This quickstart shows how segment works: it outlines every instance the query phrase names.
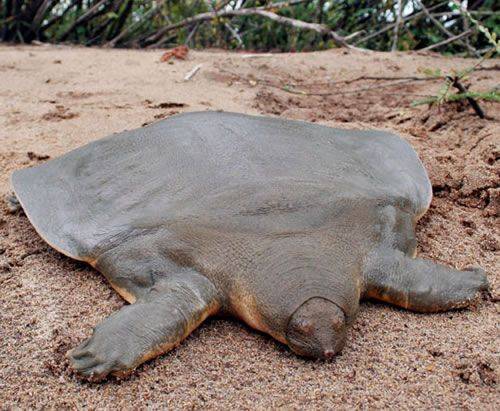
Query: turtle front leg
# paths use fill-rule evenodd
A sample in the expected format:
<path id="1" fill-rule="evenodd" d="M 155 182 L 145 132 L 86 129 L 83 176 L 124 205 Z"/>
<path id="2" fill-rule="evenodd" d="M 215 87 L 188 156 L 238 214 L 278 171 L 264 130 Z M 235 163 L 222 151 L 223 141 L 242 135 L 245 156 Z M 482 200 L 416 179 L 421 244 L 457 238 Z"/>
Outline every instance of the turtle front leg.
<path id="1" fill-rule="evenodd" d="M 93 381 L 101 380 L 109 374 L 124 376 L 142 363 L 174 348 L 209 316 L 215 314 L 220 306 L 217 290 L 209 280 L 192 270 L 167 277 L 159 281 L 142 297 L 133 304 L 125 306 L 105 320 L 95 328 L 92 337 L 67 354 L 72 367 L 81 375 Z"/>
<path id="2" fill-rule="evenodd" d="M 456 270 L 427 260 L 411 258 L 397 250 L 387 250 L 383 249 L 372 253 L 367 259 L 364 272 L 365 282 L 365 290 L 364 297 L 384 301 L 417 312 L 439 312 L 468 306 L 480 291 L 488 290 L 488 282 L 484 271 L 480 268 L 471 268 L 464 271 Z"/>

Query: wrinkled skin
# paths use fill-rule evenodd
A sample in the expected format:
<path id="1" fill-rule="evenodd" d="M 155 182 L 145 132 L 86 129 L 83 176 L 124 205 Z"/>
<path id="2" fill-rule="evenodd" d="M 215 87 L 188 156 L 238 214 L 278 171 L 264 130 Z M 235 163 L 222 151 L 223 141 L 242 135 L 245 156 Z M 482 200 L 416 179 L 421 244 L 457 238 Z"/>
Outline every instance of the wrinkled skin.
<path id="1" fill-rule="evenodd" d="M 210 315 L 223 314 L 233 316 L 287 344 L 297 355 L 328 360 L 344 348 L 348 326 L 354 321 L 361 300 L 368 297 L 420 312 L 435 312 L 468 306 L 480 290 L 488 288 L 485 273 L 477 267 L 460 271 L 414 257 L 416 252 L 415 225 L 431 201 L 431 187 L 426 173 L 413 149 L 399 137 L 384 132 L 339 130 L 306 123 L 228 113 L 203 113 L 179 115 L 145 128 L 122 133 L 95 142 L 34 168 L 15 172 L 11 180 L 17 196 L 28 217 L 42 237 L 55 248 L 69 256 L 87 262 L 100 271 L 129 303 L 95 328 L 92 337 L 68 353 L 73 368 L 84 377 L 98 381 L 109 374 L 125 375 L 143 362 L 174 348 Z"/>

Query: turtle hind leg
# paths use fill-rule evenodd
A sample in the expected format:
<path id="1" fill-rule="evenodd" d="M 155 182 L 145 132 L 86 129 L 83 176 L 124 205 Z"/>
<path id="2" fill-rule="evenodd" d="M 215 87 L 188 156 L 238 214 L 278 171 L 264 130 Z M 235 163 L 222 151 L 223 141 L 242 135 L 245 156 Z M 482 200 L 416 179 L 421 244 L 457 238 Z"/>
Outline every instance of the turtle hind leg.
<path id="1" fill-rule="evenodd" d="M 120 376 L 126 375 L 140 364 L 174 348 L 208 317 L 218 311 L 220 304 L 217 291 L 212 283 L 203 276 L 191 270 L 171 275 L 156 283 L 148 293 L 138 298 L 136 303 L 126 306 L 106 319 L 94 329 L 92 337 L 68 353 L 71 365 L 83 377 L 96 381 L 103 379 L 109 374 Z"/>
<path id="2" fill-rule="evenodd" d="M 364 297 L 387 302 L 417 312 L 437 312 L 466 307 L 472 302 L 480 291 L 488 290 L 488 282 L 484 271 L 479 268 L 473 268 L 463 271 L 456 270 L 427 260 L 410 258 L 398 250 L 377 250 L 367 260 L 364 271 L 365 281 L 365 290 Z"/>

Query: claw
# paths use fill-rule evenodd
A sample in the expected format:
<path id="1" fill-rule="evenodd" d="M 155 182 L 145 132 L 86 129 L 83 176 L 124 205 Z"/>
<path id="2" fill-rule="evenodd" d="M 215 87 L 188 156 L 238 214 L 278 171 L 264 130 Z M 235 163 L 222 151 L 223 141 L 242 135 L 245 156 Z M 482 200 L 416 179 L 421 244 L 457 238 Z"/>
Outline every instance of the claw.
<path id="1" fill-rule="evenodd" d="M 103 379 L 111 372 L 115 369 L 115 362 L 111 360 L 105 360 L 99 353 L 99 347 L 94 347 L 90 344 L 91 338 L 74 349 L 67 352 L 66 356 L 70 361 L 71 367 L 81 376 L 91 381 L 99 381 Z"/>
<path id="2" fill-rule="evenodd" d="M 86 351 L 79 351 L 77 347 L 76 349 L 72 350 L 69 352 L 68 353 L 70 357 L 69 358 L 76 360 L 83 359 L 81 358 L 92 356 L 92 355 L 90 352 Z"/>
<path id="3" fill-rule="evenodd" d="M 76 373 L 85 379 L 94 382 L 100 381 L 106 378 L 109 374 L 122 376 L 126 375 L 131 371 L 132 365 L 130 365 L 121 358 L 124 354 L 116 351 L 110 347 L 102 346 L 102 340 L 100 344 L 98 339 L 90 338 L 79 346 L 67 352 L 66 357 L 69 359 L 71 367 Z"/>
<path id="4" fill-rule="evenodd" d="M 478 266 L 469 266 L 464 268 L 464 271 L 467 271 L 472 272 L 476 274 L 476 276 L 480 278 L 481 284 L 478 290 L 483 291 L 488 291 L 490 288 L 490 286 L 484 269 Z"/>

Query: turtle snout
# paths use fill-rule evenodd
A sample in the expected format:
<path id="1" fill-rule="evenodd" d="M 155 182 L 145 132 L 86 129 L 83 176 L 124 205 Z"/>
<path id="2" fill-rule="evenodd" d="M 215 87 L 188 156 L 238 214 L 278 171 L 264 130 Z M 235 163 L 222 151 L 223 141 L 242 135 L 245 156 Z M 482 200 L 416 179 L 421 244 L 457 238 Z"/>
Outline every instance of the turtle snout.
<path id="1" fill-rule="evenodd" d="M 345 344 L 346 334 L 346 320 L 343 311 L 335 304 L 328 300 L 318 297 L 309 300 L 304 303 L 293 313 L 288 325 L 286 335 L 289 347 L 298 355 L 314 358 L 326 359 L 330 359 L 340 352 Z"/>

